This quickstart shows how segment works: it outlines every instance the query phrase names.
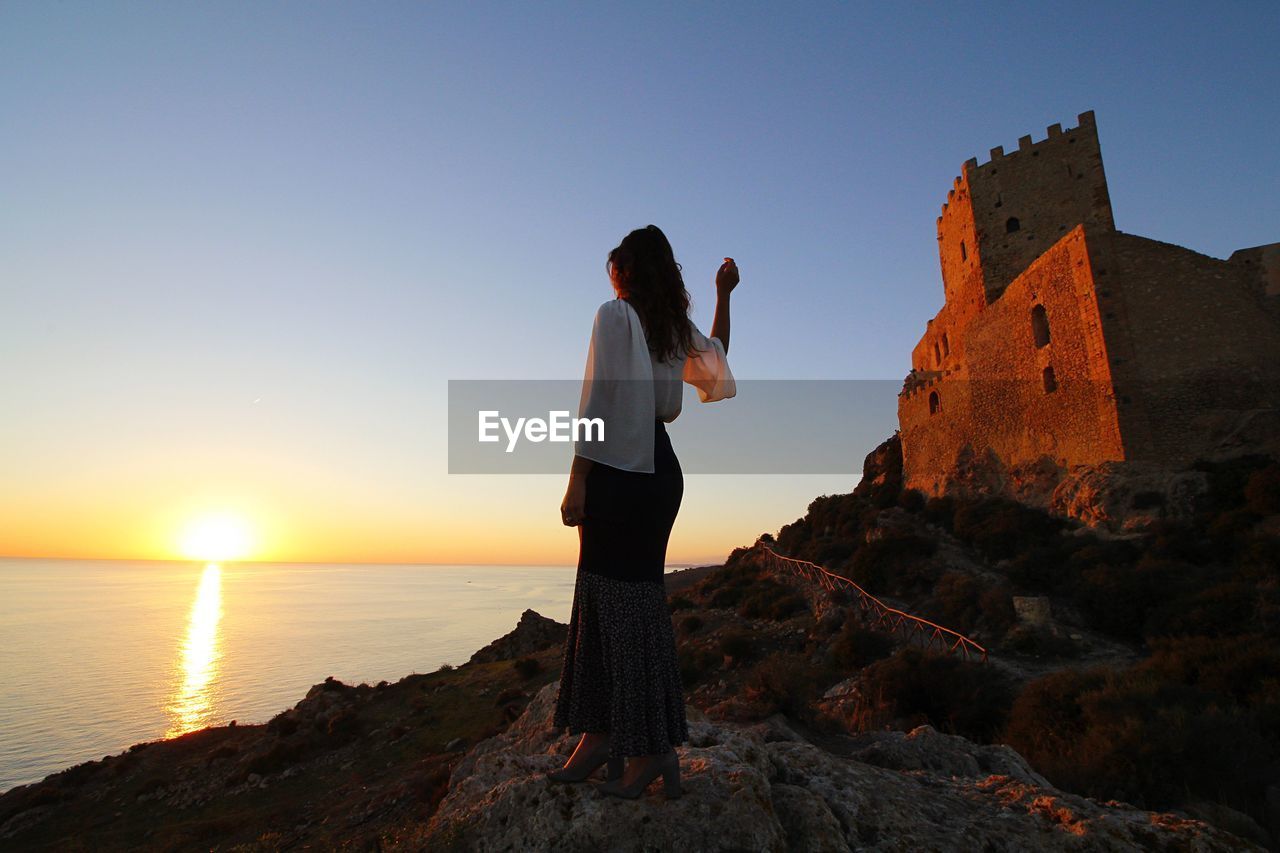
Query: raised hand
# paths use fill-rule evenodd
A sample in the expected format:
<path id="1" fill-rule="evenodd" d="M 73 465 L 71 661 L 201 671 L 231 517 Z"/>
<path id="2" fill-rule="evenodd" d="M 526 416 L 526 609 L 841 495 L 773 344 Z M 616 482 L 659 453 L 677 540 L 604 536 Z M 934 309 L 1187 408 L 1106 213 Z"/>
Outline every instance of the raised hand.
<path id="1" fill-rule="evenodd" d="M 728 296 L 739 283 L 739 272 L 734 260 L 726 257 L 716 274 L 715 282 L 718 296 Z"/>

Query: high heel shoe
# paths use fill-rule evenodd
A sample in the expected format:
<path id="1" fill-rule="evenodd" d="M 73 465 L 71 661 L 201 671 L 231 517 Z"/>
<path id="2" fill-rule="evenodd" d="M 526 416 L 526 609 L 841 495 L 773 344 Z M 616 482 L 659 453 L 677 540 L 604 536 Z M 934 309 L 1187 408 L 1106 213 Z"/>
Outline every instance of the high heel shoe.
<path id="1" fill-rule="evenodd" d="M 608 758 L 608 743 L 606 742 L 601 746 L 596 748 L 579 766 L 583 770 L 562 768 L 544 773 L 545 777 L 552 782 L 565 783 L 573 783 L 586 781 L 602 764 L 607 764 L 606 781 L 618 780 L 623 774 L 623 758 Z"/>
<path id="2" fill-rule="evenodd" d="M 628 786 L 623 786 L 620 779 L 607 781 L 603 783 L 595 783 L 594 787 L 603 794 L 628 799 L 636 799 L 643 793 L 651 782 L 660 775 L 663 777 L 664 796 L 668 799 L 678 799 L 683 793 L 680 777 L 678 755 L 673 749 L 655 761 Z"/>

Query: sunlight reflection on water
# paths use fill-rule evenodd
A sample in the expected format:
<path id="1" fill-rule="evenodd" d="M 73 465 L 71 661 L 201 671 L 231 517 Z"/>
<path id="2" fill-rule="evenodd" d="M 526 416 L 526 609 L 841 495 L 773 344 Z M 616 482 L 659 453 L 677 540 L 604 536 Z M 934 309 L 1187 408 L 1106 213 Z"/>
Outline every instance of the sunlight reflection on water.
<path id="1" fill-rule="evenodd" d="M 197 588 L 196 596 L 191 608 L 185 640 L 180 651 L 180 660 L 175 670 L 174 691 L 166 709 L 170 722 L 165 738 L 173 737 L 208 726 L 214 719 L 218 666 L 221 657 L 219 626 L 222 614 L 221 569 L 217 564 L 209 563 L 204 569 Z"/>
<path id="2" fill-rule="evenodd" d="M 201 562 L 0 559 L 0 789 L 37 780 L 67 766 L 120 751 L 133 744 L 212 725 L 263 723 L 296 702 L 329 675 L 351 684 L 395 681 L 412 673 L 434 672 L 442 663 L 464 664 L 476 650 L 512 630 L 526 607 L 567 624 L 575 583 L 575 567 L 337 564 L 220 563 L 213 571 Z"/>

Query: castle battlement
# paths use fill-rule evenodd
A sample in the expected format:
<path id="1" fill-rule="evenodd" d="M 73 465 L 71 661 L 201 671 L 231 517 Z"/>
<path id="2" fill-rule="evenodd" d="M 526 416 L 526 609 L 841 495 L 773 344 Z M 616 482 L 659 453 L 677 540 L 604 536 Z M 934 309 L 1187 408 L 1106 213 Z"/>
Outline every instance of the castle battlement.
<path id="1" fill-rule="evenodd" d="M 1034 142 L 1030 134 L 1019 137 L 1017 150 L 1006 153 L 1003 146 L 997 146 L 989 150 L 989 159 L 981 164 L 975 156 L 963 163 L 961 175 L 955 177 L 952 188 L 948 193 L 948 201 L 942 204 L 941 209 L 944 215 L 949 205 L 954 199 L 956 191 L 967 185 L 971 174 L 980 170 L 1010 162 L 1021 155 L 1037 157 L 1049 146 L 1063 143 L 1074 144 L 1079 132 L 1093 133 L 1096 139 L 1096 119 L 1092 110 L 1077 114 L 1077 125 L 1064 131 L 1060 123 L 1049 125 L 1046 129 L 1046 137 L 1038 142 Z M 942 222 L 942 216 L 938 216 L 938 223 Z"/>
<path id="2" fill-rule="evenodd" d="M 1088 128 L 1096 130 L 1096 119 L 1093 111 L 1087 111 L 1077 115 L 1077 126 L 1064 131 L 1061 124 L 1056 123 L 1046 127 L 1046 138 L 1034 143 L 1031 135 L 1025 135 L 1019 138 L 1017 150 L 1006 154 L 1002 145 L 989 149 L 989 161 L 979 164 L 976 158 L 972 158 L 964 164 L 966 169 L 975 169 L 997 164 L 1007 159 L 1036 150 L 1047 143 L 1062 140 L 1059 138 L 1069 138 L 1073 132 Z"/>

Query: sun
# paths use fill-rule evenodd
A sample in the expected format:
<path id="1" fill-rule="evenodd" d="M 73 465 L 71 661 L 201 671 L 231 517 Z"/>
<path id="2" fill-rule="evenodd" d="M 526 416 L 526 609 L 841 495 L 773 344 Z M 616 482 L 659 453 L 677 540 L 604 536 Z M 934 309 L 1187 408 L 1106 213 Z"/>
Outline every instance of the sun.
<path id="1" fill-rule="evenodd" d="M 183 555 L 194 560 L 216 562 L 244 559 L 252 551 L 253 537 L 249 524 L 241 517 L 227 513 L 206 514 L 192 520 L 183 531 L 180 538 L 180 549 Z"/>

